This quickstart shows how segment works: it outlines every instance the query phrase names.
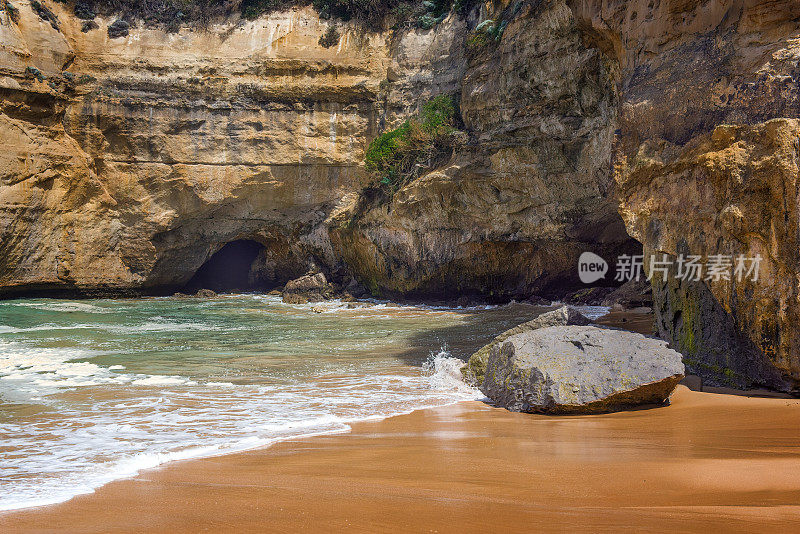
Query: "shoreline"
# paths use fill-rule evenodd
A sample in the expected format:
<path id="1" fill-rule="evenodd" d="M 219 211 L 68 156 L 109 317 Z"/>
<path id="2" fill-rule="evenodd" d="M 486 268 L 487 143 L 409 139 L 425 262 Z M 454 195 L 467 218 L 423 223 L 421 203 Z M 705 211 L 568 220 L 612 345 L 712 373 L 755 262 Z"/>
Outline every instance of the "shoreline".
<path id="1" fill-rule="evenodd" d="M 548 530 L 617 531 L 657 524 L 664 531 L 698 531 L 723 527 L 730 532 L 759 530 L 790 531 L 800 515 L 800 482 L 791 474 L 800 471 L 800 400 L 750 397 L 694 392 L 680 385 L 668 407 L 591 416 L 558 417 L 513 413 L 475 401 L 463 401 L 443 407 L 423 409 L 377 421 L 353 422 L 350 432 L 292 439 L 248 451 L 172 462 L 108 484 L 59 504 L 0 512 L 0 529 L 7 532 L 106 531 L 186 532 L 207 529 L 214 531 L 284 531 L 292 529 L 378 531 L 402 530 L 447 532 L 481 527 Z"/>
<path id="2" fill-rule="evenodd" d="M 393 418 L 407 416 L 419 411 L 443 409 L 462 403 L 482 403 L 482 400 L 463 399 L 439 406 L 429 407 L 425 406 L 387 415 L 374 415 L 352 420 L 344 420 L 338 422 L 350 428 L 314 431 L 290 436 L 274 438 L 263 438 L 264 442 L 239 448 L 235 446 L 225 449 L 218 449 L 205 453 L 201 452 L 196 455 L 183 455 L 191 450 L 180 451 L 166 455 L 171 457 L 155 464 L 131 469 L 132 473 L 122 474 L 85 491 L 75 493 L 68 497 L 38 504 L 24 505 L 16 508 L 0 509 L 0 527 L 4 515 L 37 510 L 66 504 L 77 498 L 91 495 L 111 484 L 144 476 L 149 472 L 168 468 L 187 462 L 200 461 L 215 458 L 248 453 L 255 451 L 264 450 L 284 443 L 299 442 L 324 436 L 346 435 L 352 433 L 354 425 L 382 422 Z M 203 449 L 208 447 L 194 447 Z"/>

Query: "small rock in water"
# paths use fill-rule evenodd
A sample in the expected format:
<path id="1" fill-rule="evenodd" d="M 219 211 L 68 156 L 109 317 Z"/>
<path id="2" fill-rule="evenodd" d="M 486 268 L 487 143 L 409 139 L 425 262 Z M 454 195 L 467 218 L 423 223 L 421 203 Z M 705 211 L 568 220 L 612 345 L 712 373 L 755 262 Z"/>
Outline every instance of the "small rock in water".
<path id="1" fill-rule="evenodd" d="M 369 295 L 369 293 L 355 278 L 351 278 L 349 282 L 345 285 L 345 291 L 355 298 L 361 298 L 365 297 Z"/>
<path id="2" fill-rule="evenodd" d="M 315 306 L 313 307 L 312 308 L 312 312 L 319 314 L 324 312 L 326 310 L 320 306 Z"/>
<path id="3" fill-rule="evenodd" d="M 468 296 L 460 296 L 456 301 L 456 306 L 464 308 L 465 307 L 469 307 L 473 305 L 474 303 L 473 299 Z"/>
<path id="4" fill-rule="evenodd" d="M 501 344 L 495 344 L 490 349 L 481 391 L 499 405 L 513 411 L 559 414 L 578 414 L 610 412 L 645 404 L 664 404 L 683 377 L 685 372 L 680 353 L 668 348 L 666 342 L 627 331 L 591 326 L 551 326 L 510 336 Z"/>
<path id="5" fill-rule="evenodd" d="M 329 283 L 324 274 L 319 272 L 312 274 L 308 274 L 290 281 L 286 283 L 283 293 L 283 302 L 292 304 L 323 301 L 332 298 L 335 293 L 335 286 Z"/>
<path id="6" fill-rule="evenodd" d="M 314 274 L 308 274 L 290 281 L 286 283 L 284 290 L 285 293 L 299 293 L 311 291 L 321 291 L 327 284 L 327 279 L 323 273 L 318 273 Z"/>
<path id="7" fill-rule="evenodd" d="M 218 296 L 217 293 L 212 290 L 208 289 L 199 289 L 194 295 L 195 297 L 204 298 L 214 298 Z"/>

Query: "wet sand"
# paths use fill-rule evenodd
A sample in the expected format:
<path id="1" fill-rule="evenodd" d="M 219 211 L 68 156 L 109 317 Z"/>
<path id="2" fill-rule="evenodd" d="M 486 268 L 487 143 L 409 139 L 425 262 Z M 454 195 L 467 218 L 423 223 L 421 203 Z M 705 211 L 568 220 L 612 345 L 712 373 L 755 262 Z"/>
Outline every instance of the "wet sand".
<path id="1" fill-rule="evenodd" d="M 512 413 L 474 401 L 353 426 L 352 433 L 316 437 L 281 443 L 266 449 L 166 465 L 61 504 L 0 515 L 1 532 L 351 532 L 522 532 L 613 532 L 646 530 L 650 532 L 796 532 L 800 523 L 800 400 L 758 398 L 695 392 L 679 385 L 671 406 L 615 414 L 562 418 Z"/>

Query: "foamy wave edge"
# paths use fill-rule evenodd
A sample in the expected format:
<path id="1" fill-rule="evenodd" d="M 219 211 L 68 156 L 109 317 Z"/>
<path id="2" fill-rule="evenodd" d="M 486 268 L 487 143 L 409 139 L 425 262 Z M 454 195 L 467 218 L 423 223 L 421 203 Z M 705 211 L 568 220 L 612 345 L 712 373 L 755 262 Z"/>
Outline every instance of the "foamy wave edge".
<path id="1" fill-rule="evenodd" d="M 445 347 L 437 353 L 431 352 L 428 359 L 423 366 L 423 372 L 427 373 L 432 386 L 438 385 L 437 389 L 443 389 L 458 392 L 461 396 L 439 404 L 431 404 L 423 403 L 419 406 L 386 414 L 376 414 L 350 418 L 341 418 L 337 416 L 323 416 L 307 421 L 289 423 L 284 426 L 290 428 L 312 426 L 314 421 L 329 420 L 331 424 L 342 425 L 337 428 L 304 432 L 284 436 L 265 438 L 248 437 L 233 443 L 229 446 L 195 446 L 182 451 L 166 453 L 143 454 L 120 461 L 117 470 L 58 495 L 42 498 L 30 499 L 0 504 L 0 512 L 5 512 L 59 504 L 81 495 L 87 495 L 114 481 L 133 478 L 143 471 L 160 467 L 171 462 L 209 458 L 266 448 L 284 441 L 312 438 L 317 436 L 348 433 L 352 430 L 352 424 L 378 421 L 409 414 L 422 410 L 451 406 L 462 402 L 479 400 L 485 397 L 477 390 L 469 386 L 460 379 L 460 367 L 466 365 L 464 361 L 450 356 Z"/>

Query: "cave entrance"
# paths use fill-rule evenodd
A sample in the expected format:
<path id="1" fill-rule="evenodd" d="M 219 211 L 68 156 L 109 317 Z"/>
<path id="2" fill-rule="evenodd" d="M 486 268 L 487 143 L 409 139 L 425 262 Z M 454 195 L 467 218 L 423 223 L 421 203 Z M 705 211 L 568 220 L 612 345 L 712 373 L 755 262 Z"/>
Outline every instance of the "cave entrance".
<path id="1" fill-rule="evenodd" d="M 254 263 L 265 248 L 262 244 L 252 240 L 237 240 L 228 243 L 210 257 L 197 271 L 184 288 L 192 293 L 201 289 L 210 289 L 216 292 L 251 291 L 263 289 L 257 276 L 253 274 Z"/>

